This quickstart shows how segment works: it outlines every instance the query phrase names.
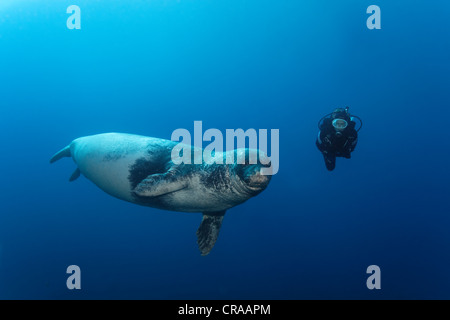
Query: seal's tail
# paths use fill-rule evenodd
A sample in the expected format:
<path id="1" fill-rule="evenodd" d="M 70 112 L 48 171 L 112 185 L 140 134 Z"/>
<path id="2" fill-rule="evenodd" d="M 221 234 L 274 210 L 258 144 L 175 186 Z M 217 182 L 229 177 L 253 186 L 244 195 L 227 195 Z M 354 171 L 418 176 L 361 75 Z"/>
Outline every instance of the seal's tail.
<path id="1" fill-rule="evenodd" d="M 50 159 L 50 163 L 53 163 L 59 160 L 64 157 L 71 157 L 70 145 L 67 146 L 58 152 Z M 69 180 L 71 182 L 77 179 L 80 175 L 81 171 L 77 168 L 72 174 Z"/>
<path id="2" fill-rule="evenodd" d="M 53 163 L 60 159 L 64 157 L 71 157 L 70 146 L 69 144 L 68 146 L 67 146 L 58 152 L 50 159 L 50 163 Z"/>

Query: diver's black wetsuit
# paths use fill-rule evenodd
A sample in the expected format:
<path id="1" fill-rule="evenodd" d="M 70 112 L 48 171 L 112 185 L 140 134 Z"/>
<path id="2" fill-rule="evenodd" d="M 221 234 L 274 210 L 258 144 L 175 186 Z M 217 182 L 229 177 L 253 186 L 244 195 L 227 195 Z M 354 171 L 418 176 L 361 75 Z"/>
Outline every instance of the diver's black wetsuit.
<path id="1" fill-rule="evenodd" d="M 320 130 L 319 135 L 316 141 L 316 145 L 323 155 L 327 169 L 331 172 L 335 167 L 336 157 L 340 157 L 351 158 L 351 152 L 355 149 L 357 142 L 357 132 L 355 129 L 356 122 L 350 120 L 349 115 L 341 116 L 343 115 L 337 116 L 332 115 L 324 119 L 320 126 Z M 336 118 L 345 119 L 348 123 L 347 127 L 342 132 L 337 132 L 331 122 Z"/>

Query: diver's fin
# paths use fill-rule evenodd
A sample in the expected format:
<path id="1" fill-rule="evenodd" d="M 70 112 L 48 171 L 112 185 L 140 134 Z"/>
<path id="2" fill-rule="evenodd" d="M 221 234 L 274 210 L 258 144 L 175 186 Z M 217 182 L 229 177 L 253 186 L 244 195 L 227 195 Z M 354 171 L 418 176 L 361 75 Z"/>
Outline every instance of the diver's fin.
<path id="1" fill-rule="evenodd" d="M 68 146 L 67 146 L 58 152 L 50 159 L 50 163 L 53 163 L 60 159 L 64 157 L 71 157 L 70 146 L 69 144 Z"/>
<path id="2" fill-rule="evenodd" d="M 75 180 L 80 177 L 80 173 L 81 173 L 78 167 L 72 174 L 70 178 L 69 179 L 70 183 L 71 182 Z"/>
<path id="3" fill-rule="evenodd" d="M 200 250 L 202 256 L 209 254 L 219 236 L 220 227 L 221 227 L 225 212 L 225 210 L 218 212 L 207 212 L 203 213 L 203 218 L 201 223 L 196 233 L 197 237 L 197 243 Z"/>
<path id="4" fill-rule="evenodd" d="M 336 159 L 336 155 L 333 154 L 323 153 L 324 158 L 326 167 L 329 171 L 333 171 L 335 169 Z"/>
<path id="5" fill-rule="evenodd" d="M 161 174 L 156 174 L 150 175 L 145 179 L 140 182 L 133 191 L 136 195 L 146 197 L 154 197 L 170 193 L 186 188 L 188 184 L 186 180 L 175 177 L 172 172 Z"/>

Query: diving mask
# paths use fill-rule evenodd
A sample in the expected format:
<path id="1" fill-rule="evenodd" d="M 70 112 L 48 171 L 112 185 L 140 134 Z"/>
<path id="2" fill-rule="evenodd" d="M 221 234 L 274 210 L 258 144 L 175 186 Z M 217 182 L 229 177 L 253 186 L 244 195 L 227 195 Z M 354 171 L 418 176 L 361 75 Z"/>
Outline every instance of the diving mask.
<path id="1" fill-rule="evenodd" d="M 342 131 L 346 128 L 348 124 L 346 120 L 340 119 L 334 119 L 332 122 L 332 124 L 336 131 Z"/>

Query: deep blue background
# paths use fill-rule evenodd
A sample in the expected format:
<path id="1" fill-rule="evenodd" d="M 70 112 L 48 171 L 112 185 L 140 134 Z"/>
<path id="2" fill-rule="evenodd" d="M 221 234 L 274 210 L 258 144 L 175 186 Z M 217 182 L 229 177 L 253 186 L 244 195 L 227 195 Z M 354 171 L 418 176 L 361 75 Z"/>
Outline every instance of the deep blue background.
<path id="1" fill-rule="evenodd" d="M 0 0 L 0 122 L 1 128 L 0 299 L 27 298 L 266 299 L 338 298 L 343 299 L 450 298 L 450 241 L 449 168 L 450 36 L 449 1 L 332 1 L 202 0 L 109 1 L 63 0 L 39 4 L 34 1 Z M 133 205 L 108 196 L 83 177 L 70 184 L 68 178 L 76 166 L 68 159 L 49 166 L 49 157 L 76 137 L 111 131 L 132 133 L 169 139 L 174 128 L 193 129 L 193 120 L 202 120 L 204 128 L 280 128 L 280 170 L 264 193 L 227 212 L 219 239 L 211 254 L 202 258 L 197 248 L 195 232 L 201 220 L 201 214 L 174 213 Z M 336 170 L 328 173 L 315 143 L 318 119 L 334 108 L 347 105 L 365 121 L 352 160 L 338 159 Z M 66 267 L 74 263 L 82 267 L 82 291 L 69 291 L 66 287 Z M 373 263 L 381 267 L 382 289 L 374 292 L 366 289 L 366 268 Z M 67 6 L 77 3 L 82 9 L 82 30 L 66 29 Z M 366 8 L 372 4 L 382 7 L 382 30 L 368 30 Z"/>

